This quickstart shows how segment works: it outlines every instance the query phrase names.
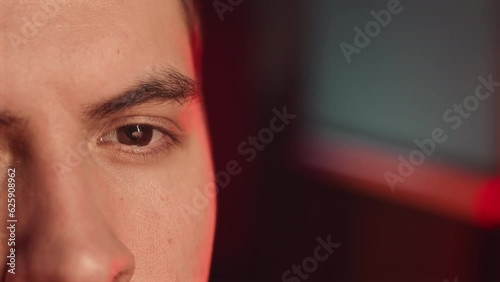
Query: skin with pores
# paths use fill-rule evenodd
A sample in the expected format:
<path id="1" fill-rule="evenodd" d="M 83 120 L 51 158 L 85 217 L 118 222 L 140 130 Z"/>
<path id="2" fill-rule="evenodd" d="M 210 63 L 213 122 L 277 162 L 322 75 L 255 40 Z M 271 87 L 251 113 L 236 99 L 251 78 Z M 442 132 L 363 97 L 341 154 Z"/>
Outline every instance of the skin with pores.
<path id="1" fill-rule="evenodd" d="M 7 273 L 8 230 L 4 227 L 0 239 L 0 255 L 4 281 L 207 281 L 215 221 L 215 199 L 211 197 L 207 206 L 189 213 L 183 207 L 192 206 L 193 196 L 213 186 L 211 159 L 202 103 L 197 89 L 186 14 L 179 0 L 117 1 L 58 1 L 58 7 L 49 15 L 37 0 L 16 1 L 0 0 L 0 182 L 5 193 L 0 194 L 0 207 L 7 206 L 7 168 L 16 167 L 16 275 Z M 23 32 L 24 23 L 37 19 L 36 32 L 30 33 L 28 39 Z M 7 220 L 7 208 L 1 208 L 0 217 Z"/>

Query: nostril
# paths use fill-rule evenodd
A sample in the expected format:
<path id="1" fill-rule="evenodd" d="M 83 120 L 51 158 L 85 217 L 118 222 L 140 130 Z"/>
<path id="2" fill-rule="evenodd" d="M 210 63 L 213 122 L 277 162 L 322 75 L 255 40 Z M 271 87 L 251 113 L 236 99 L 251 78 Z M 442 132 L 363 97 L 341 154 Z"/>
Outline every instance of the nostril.
<path id="1" fill-rule="evenodd" d="M 131 275 L 127 274 L 127 273 L 123 271 L 119 273 L 110 281 L 113 282 L 126 282 L 130 281 Z"/>
<path id="2" fill-rule="evenodd" d="M 118 259 L 112 260 L 110 266 L 110 277 L 109 282 L 126 282 L 130 281 L 134 271 L 135 267 L 134 257 L 130 254 L 129 256 L 124 256 Z"/>

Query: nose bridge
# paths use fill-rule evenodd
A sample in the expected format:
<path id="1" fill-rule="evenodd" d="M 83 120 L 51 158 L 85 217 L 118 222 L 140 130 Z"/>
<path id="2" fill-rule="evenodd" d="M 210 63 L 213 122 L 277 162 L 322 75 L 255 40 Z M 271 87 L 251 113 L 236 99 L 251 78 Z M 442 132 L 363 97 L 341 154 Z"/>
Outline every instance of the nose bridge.
<path id="1" fill-rule="evenodd" d="M 27 185 L 28 192 L 34 201 L 33 206 L 38 208 L 40 213 L 49 213 L 57 219 L 65 216 L 71 218 L 83 213 L 93 210 L 92 191 L 89 190 L 92 188 L 91 179 L 87 176 L 91 174 L 88 168 L 84 163 L 84 159 L 80 157 L 78 164 L 68 164 L 69 157 L 65 148 L 69 148 L 73 147 L 75 142 L 67 138 L 47 137 L 42 135 L 37 137 L 35 142 L 33 142 L 32 155 L 30 159 L 30 163 L 27 167 L 29 176 Z"/>
<path id="2" fill-rule="evenodd" d="M 39 162 L 43 162 L 45 169 L 50 168 L 50 171 L 44 171 L 50 175 L 54 175 L 60 181 L 73 171 L 78 170 L 89 154 L 88 133 L 78 120 L 60 105 L 55 105 L 50 109 L 40 109 L 40 119 L 32 123 L 33 139 L 31 148 L 33 157 L 38 159 Z"/>
<path id="3" fill-rule="evenodd" d="M 43 223 L 46 221 L 56 224 L 60 222 L 67 222 L 77 221 L 72 224 L 60 224 L 63 228 L 85 223 L 85 221 L 94 221 L 100 218 L 98 203 L 93 199 L 92 182 L 86 175 L 91 173 L 83 166 L 74 169 L 63 178 L 58 178 L 57 175 L 51 167 L 55 161 L 54 159 L 35 159 L 30 166 L 30 179 L 27 184 L 28 185 L 26 194 L 31 196 L 26 200 L 30 202 L 32 213 L 39 218 L 38 222 Z"/>
<path id="4" fill-rule="evenodd" d="M 23 194 L 26 208 L 25 216 L 23 220 L 27 221 L 27 232 L 23 235 L 25 242 L 19 249 L 20 260 L 25 262 L 21 267 L 20 271 L 25 273 L 19 277 L 25 276 L 27 281 L 114 281 L 115 277 L 120 277 L 118 281 L 127 281 L 134 271 L 134 260 L 132 255 L 114 233 L 106 217 L 99 208 L 99 202 L 95 193 L 99 188 L 89 175 L 93 175 L 91 163 L 82 158 L 81 164 L 71 166 L 71 171 L 66 173 L 63 177 L 59 177 L 54 169 L 54 164 L 66 165 L 67 148 L 71 148 L 78 144 L 78 139 L 67 136 L 54 137 L 49 134 L 39 134 L 32 143 L 32 152 L 30 162 L 26 167 L 29 175 L 26 188 Z"/>
<path id="5" fill-rule="evenodd" d="M 27 233 L 24 237 L 26 242 L 20 248 L 20 259 L 26 263 L 20 267 L 26 267 L 24 271 L 27 276 L 27 281 L 115 281 L 113 277 L 120 277 L 118 281 L 127 281 L 134 271 L 134 261 L 133 256 L 123 243 L 117 237 L 108 221 L 108 217 L 101 212 L 94 193 L 97 189 L 89 188 L 96 184 L 84 176 L 89 173 L 84 164 L 62 180 L 57 179 L 45 165 L 47 160 L 39 160 L 32 162 L 31 171 L 34 176 L 29 182 L 28 186 L 30 196 L 26 198 L 30 211 L 26 213 Z"/>

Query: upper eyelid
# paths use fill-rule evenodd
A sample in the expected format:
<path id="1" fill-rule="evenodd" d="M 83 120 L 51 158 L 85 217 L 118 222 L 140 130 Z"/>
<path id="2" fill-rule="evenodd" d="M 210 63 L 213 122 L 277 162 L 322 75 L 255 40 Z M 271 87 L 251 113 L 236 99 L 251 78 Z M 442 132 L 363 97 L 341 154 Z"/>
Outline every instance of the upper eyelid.
<path id="1" fill-rule="evenodd" d="M 151 126 L 153 130 L 156 130 L 161 133 L 169 136 L 173 139 L 176 139 L 174 135 L 173 137 L 174 134 L 167 130 L 165 130 L 162 128 L 157 127 L 152 125 L 146 124 L 136 123 L 132 123 L 130 124 L 126 124 L 122 126 L 117 127 L 109 131 L 104 135 L 107 135 L 113 133 L 115 133 L 119 129 L 129 125 L 135 125 L 137 124 L 142 125 L 146 125 Z M 103 137 L 99 138 L 102 139 L 102 138 Z"/>
<path id="2" fill-rule="evenodd" d="M 182 134 L 182 130 L 177 123 L 168 118 L 151 116 L 139 116 L 135 115 L 133 116 L 125 116 L 113 119 L 104 125 L 100 126 L 97 133 L 97 138 L 111 131 L 126 125 L 135 124 L 140 124 L 149 125 L 155 128 L 160 128 L 170 132 L 174 131 L 178 134 Z"/>
<path id="3" fill-rule="evenodd" d="M 131 163 L 142 162 L 149 162 L 159 160 L 163 154 L 167 153 L 171 150 L 182 147 L 183 142 L 182 137 L 174 134 L 166 134 L 162 138 L 153 143 L 143 146 L 132 146 L 114 142 L 104 142 L 101 144 L 96 144 L 98 148 L 99 146 L 106 150 L 104 152 L 108 157 L 116 161 L 133 162 Z"/>

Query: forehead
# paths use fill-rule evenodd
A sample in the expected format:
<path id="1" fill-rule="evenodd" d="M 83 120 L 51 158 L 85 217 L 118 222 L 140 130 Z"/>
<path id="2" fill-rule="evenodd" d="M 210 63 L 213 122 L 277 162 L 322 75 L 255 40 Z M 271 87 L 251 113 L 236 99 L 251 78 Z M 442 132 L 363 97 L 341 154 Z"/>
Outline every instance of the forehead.
<path id="1" fill-rule="evenodd" d="M 132 80 L 137 73 L 147 67 L 161 64 L 171 66 L 188 75 L 193 74 L 188 29 L 185 19 L 185 14 L 180 0 L 101 0 L 97 1 L 81 0 L 22 0 L 18 1 L 0 0 L 0 102 L 7 97 L 5 92 L 17 94 L 33 91 L 47 85 L 62 87 L 78 86 L 83 87 L 98 83 L 103 88 L 117 86 L 108 82 L 111 78 L 116 79 L 117 73 L 123 81 Z"/>

